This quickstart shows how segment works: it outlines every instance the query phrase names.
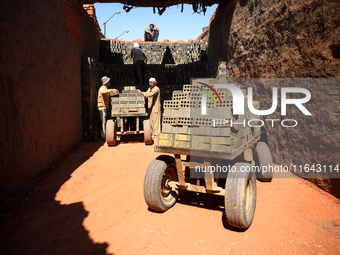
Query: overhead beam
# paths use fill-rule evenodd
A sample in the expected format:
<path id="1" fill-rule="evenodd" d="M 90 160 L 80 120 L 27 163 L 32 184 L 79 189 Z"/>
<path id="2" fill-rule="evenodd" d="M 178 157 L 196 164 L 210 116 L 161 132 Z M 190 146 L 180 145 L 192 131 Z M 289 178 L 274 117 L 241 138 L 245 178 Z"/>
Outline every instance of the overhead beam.
<path id="1" fill-rule="evenodd" d="M 206 6 L 210 6 L 218 3 L 218 0 L 169 0 L 165 1 L 155 0 L 114 0 L 116 1 L 108 0 L 102 0 L 98 1 L 92 0 L 80 0 L 80 2 L 84 4 L 105 3 L 119 3 L 128 5 L 136 7 L 169 7 L 174 5 L 185 4 L 203 4 Z"/>

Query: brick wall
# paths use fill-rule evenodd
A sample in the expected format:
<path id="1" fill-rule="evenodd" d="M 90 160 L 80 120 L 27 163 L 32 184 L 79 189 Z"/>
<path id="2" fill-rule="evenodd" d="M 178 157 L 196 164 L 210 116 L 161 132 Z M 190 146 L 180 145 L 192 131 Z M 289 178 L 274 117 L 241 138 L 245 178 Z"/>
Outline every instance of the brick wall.
<path id="1" fill-rule="evenodd" d="M 186 43 L 145 42 L 139 44 L 148 58 L 148 64 L 185 64 L 197 62 L 207 62 L 207 52 L 208 42 L 205 40 L 199 40 L 197 41 L 190 41 Z M 131 48 L 132 50 L 134 42 L 127 42 L 116 40 L 101 40 L 100 56 L 100 60 L 102 63 L 117 64 L 133 64 L 133 60 L 130 56 Z"/>
<path id="2" fill-rule="evenodd" d="M 157 78 L 157 84 L 161 91 L 161 101 L 171 99 L 174 90 L 181 90 L 184 84 L 190 84 L 192 78 L 200 78 L 221 76 L 225 75 L 225 62 L 222 63 L 216 62 L 207 63 L 207 41 L 202 40 L 200 41 L 191 41 L 187 43 L 139 43 L 148 58 L 148 62 L 145 66 L 145 79 L 147 80 L 151 77 Z M 83 111 L 84 137 L 85 142 L 93 142 L 99 139 L 101 125 L 96 103 L 98 90 L 101 84 L 100 80 L 103 74 L 111 78 L 111 87 L 117 89 L 121 92 L 125 86 L 133 86 L 137 84 L 133 63 L 130 53 L 133 46 L 133 42 L 126 42 L 115 40 L 101 40 L 100 51 L 100 62 L 90 58 L 82 60 Z M 149 86 L 146 84 L 136 88 L 143 91 L 147 90 Z"/>
<path id="3" fill-rule="evenodd" d="M 116 88 L 121 92 L 124 88 L 124 86 L 133 86 L 137 84 L 134 74 L 134 66 L 131 64 L 104 64 L 91 58 L 84 58 L 82 62 L 83 109 L 83 115 L 84 141 L 89 142 L 93 142 L 99 139 L 101 125 L 100 124 L 100 119 L 97 107 L 97 100 L 98 90 L 101 85 L 101 77 L 105 75 L 111 78 L 111 88 Z M 209 77 L 213 71 L 215 77 L 217 72 L 218 72 L 217 63 L 211 64 L 198 62 L 187 64 L 177 65 L 151 64 L 145 66 L 145 76 L 148 80 L 151 77 L 155 77 L 158 83 L 157 84 L 161 91 L 161 101 L 171 99 L 173 90 L 181 90 L 184 84 L 190 84 L 191 79 L 192 77 L 199 78 Z M 149 86 L 146 84 L 136 88 L 143 91 L 147 90 Z"/>
<path id="4" fill-rule="evenodd" d="M 83 126 L 82 115 L 81 55 L 88 56 L 95 59 L 99 59 L 99 38 L 98 31 L 90 17 L 77 1 L 70 0 L 22 1 L 6 1 L 2 3 L 3 11 L 0 20 L 0 90 L 0 158 L 1 162 L 0 173 L 0 207 L 11 196 L 21 189 L 29 179 L 35 176 L 55 162 L 67 152 L 82 141 Z"/>
<path id="5" fill-rule="evenodd" d="M 209 62 L 222 58 L 226 61 L 226 76 L 233 78 L 331 78 L 340 78 L 339 39 L 340 5 L 337 1 L 326 1 L 314 0 L 290 2 L 274 1 L 240 1 L 235 0 L 228 2 L 221 2 L 210 25 L 209 46 Z M 312 99 L 309 103 L 313 109 L 313 117 L 309 120 L 302 117 L 302 122 L 296 128 L 288 129 L 279 127 L 275 129 L 268 129 L 268 142 L 275 161 L 282 164 L 317 163 L 338 164 L 340 147 L 339 142 L 339 86 L 337 82 L 332 83 L 332 79 L 323 83 L 319 83 L 318 87 L 311 87 Z M 314 178 L 314 182 L 324 189 L 340 198 L 340 179 Z M 271 102 L 271 89 L 278 84 L 260 84 L 254 88 L 257 94 L 262 96 L 260 101 L 262 109 L 269 109 L 270 105 L 265 102 Z"/>

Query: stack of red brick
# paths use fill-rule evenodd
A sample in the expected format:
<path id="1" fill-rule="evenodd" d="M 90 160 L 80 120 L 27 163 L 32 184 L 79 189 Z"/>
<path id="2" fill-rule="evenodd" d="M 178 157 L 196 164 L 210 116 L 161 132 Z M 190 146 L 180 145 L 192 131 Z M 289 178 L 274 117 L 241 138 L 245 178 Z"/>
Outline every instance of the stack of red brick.
<path id="1" fill-rule="evenodd" d="M 93 4 L 84 4 L 83 7 L 87 12 L 92 19 L 93 19 L 94 23 L 98 30 L 99 31 L 101 31 L 98 21 L 96 17 L 96 15 L 95 8 Z"/>

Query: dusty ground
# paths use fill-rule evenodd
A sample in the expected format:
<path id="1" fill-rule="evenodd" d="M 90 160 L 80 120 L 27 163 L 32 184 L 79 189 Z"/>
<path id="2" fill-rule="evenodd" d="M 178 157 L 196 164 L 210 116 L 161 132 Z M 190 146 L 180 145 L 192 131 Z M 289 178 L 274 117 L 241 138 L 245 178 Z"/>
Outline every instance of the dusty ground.
<path id="1" fill-rule="evenodd" d="M 248 230 L 242 232 L 232 228 L 225 222 L 223 211 L 223 198 L 216 196 L 202 195 L 186 192 L 181 192 L 181 198 L 174 207 L 164 213 L 156 213 L 148 210 L 143 197 L 143 182 L 146 169 L 151 160 L 159 154 L 153 151 L 153 146 L 146 146 L 135 138 L 127 139 L 116 147 L 109 147 L 102 143 L 82 144 L 54 167 L 30 183 L 18 197 L 10 202 L 7 210 L 1 215 L 0 254 L 161 254 L 340 254 L 340 205 L 339 200 L 318 189 L 312 184 L 300 179 L 275 179 L 270 183 L 257 182 L 258 195 L 256 212 L 253 223 Z"/>

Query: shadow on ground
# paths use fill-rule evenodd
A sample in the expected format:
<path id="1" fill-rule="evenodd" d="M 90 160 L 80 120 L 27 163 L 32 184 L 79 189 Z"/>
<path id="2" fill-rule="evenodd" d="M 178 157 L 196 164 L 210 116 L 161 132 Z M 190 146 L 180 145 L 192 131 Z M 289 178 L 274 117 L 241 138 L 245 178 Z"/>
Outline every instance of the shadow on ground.
<path id="1" fill-rule="evenodd" d="M 121 142 L 122 144 L 129 143 L 144 143 L 144 134 L 138 134 L 134 135 L 121 135 L 117 143 L 118 146 Z M 154 139 L 152 143 L 151 145 L 155 144 L 154 143 Z"/>
<path id="2" fill-rule="evenodd" d="M 194 192 L 182 190 L 179 190 L 179 198 L 177 202 L 178 203 L 187 205 L 191 206 L 195 206 L 201 208 L 212 210 L 215 210 L 223 212 L 224 210 L 224 196 L 220 196 L 208 194 L 200 193 L 198 194 Z"/>
<path id="3" fill-rule="evenodd" d="M 184 204 L 185 205 L 198 207 L 203 209 L 202 210 L 206 209 L 219 211 L 223 213 L 221 214 L 222 222 L 222 223 L 225 229 L 226 229 L 237 232 L 243 232 L 246 230 L 239 229 L 234 227 L 229 224 L 226 218 L 226 216 L 224 208 L 224 196 L 220 196 L 216 195 L 200 193 L 198 194 L 194 192 L 182 190 L 179 190 L 179 198 L 176 203 Z"/>
<path id="4" fill-rule="evenodd" d="M 0 229 L 2 230 L 0 234 L 0 254 L 8 254 L 13 255 L 18 254 L 47 254 L 51 255 L 70 254 L 106 254 L 108 243 L 96 243 L 89 237 L 89 233 L 83 226 L 83 221 L 88 215 L 82 202 L 65 205 L 55 200 L 56 194 L 65 182 L 69 180 L 73 172 L 93 155 L 103 144 L 103 141 L 99 143 L 92 143 L 82 144 L 67 156 L 67 161 L 63 160 L 53 167 L 35 179 L 31 181 L 25 189 L 17 195 L 1 213 L 0 218 Z"/>

